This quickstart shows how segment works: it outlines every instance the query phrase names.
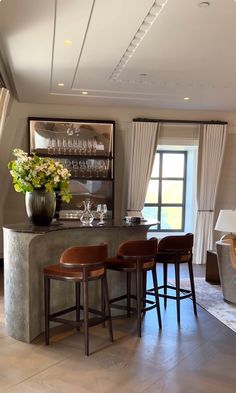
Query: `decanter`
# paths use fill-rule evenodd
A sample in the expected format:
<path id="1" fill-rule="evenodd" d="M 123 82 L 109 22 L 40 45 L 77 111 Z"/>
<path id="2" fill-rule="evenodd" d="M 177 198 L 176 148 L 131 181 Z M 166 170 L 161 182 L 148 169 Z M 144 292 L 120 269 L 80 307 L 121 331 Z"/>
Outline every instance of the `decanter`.
<path id="1" fill-rule="evenodd" d="M 83 225 L 91 225 L 94 219 L 94 217 L 91 211 L 91 203 L 90 199 L 86 199 L 83 201 L 84 209 L 84 210 L 80 218 L 80 222 L 81 221 Z"/>

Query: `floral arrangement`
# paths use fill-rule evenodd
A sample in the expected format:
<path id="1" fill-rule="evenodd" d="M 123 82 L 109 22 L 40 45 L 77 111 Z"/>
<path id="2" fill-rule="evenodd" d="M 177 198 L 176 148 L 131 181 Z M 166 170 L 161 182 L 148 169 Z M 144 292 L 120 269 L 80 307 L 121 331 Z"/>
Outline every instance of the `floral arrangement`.
<path id="1" fill-rule="evenodd" d="M 9 162 L 8 167 L 13 178 L 13 184 L 16 191 L 25 193 L 27 192 L 31 192 L 38 189 L 44 189 L 48 192 L 52 193 L 57 189 L 63 201 L 68 203 L 71 198 L 69 191 L 69 182 L 70 174 L 68 169 L 64 168 L 62 164 L 50 158 L 43 157 L 39 157 L 35 154 L 31 157 L 27 153 L 20 149 L 14 149 L 13 153 L 16 157 L 16 159 Z"/>

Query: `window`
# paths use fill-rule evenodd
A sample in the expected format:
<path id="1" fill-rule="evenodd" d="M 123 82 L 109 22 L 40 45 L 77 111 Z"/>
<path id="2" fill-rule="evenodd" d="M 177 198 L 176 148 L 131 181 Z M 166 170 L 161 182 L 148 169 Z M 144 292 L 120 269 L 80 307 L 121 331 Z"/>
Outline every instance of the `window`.
<path id="1" fill-rule="evenodd" d="M 186 189 L 187 157 L 187 151 L 169 151 L 161 150 L 156 152 L 154 164 L 151 177 L 148 188 L 144 208 L 142 212 L 145 218 L 157 220 L 161 223 L 151 228 L 151 231 L 161 231 L 165 232 L 172 231 L 184 231 L 185 213 Z"/>

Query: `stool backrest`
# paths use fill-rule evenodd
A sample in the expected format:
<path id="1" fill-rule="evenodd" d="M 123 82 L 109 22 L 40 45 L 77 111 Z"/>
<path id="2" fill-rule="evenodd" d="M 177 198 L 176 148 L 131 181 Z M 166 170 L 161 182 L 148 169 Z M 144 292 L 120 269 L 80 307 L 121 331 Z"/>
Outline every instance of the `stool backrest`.
<path id="1" fill-rule="evenodd" d="M 152 238 L 148 240 L 135 240 L 127 241 L 121 244 L 118 249 L 117 254 L 118 257 L 126 256 L 139 257 L 153 257 L 156 255 L 158 242 L 156 238 Z"/>
<path id="2" fill-rule="evenodd" d="M 80 246 L 76 246 L 68 248 L 63 252 L 60 258 L 60 263 L 65 267 L 78 267 L 78 265 L 85 265 L 100 263 L 105 263 L 107 256 L 107 243 L 102 243 L 98 245 Z"/>
<path id="3" fill-rule="evenodd" d="M 187 233 L 186 235 L 172 236 L 167 236 L 160 240 L 158 246 L 158 251 L 173 250 L 191 250 L 193 246 L 194 236 L 192 233 Z"/>

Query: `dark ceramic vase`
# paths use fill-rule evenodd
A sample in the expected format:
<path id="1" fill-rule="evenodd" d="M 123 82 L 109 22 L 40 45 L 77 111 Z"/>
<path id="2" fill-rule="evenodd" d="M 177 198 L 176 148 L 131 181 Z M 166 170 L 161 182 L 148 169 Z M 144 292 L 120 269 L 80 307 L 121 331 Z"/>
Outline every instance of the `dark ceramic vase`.
<path id="1" fill-rule="evenodd" d="M 34 225 L 41 226 L 49 226 L 55 214 L 56 200 L 55 193 L 46 192 L 44 189 L 40 189 L 32 192 L 27 192 L 25 196 L 25 200 L 26 210 L 28 216 L 30 220 Z"/>

